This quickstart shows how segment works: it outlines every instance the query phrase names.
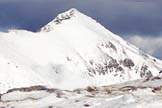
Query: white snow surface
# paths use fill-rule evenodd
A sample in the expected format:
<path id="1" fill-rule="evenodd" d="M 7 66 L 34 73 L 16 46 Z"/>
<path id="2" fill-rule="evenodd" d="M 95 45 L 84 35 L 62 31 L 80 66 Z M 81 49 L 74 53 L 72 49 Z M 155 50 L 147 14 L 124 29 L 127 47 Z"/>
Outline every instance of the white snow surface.
<path id="1" fill-rule="evenodd" d="M 92 88 L 91 92 L 89 88 L 85 89 L 79 89 L 72 91 L 67 91 L 55 89 L 51 90 L 47 88 L 43 90 L 24 91 L 20 90 L 14 90 L 11 92 L 6 93 L 1 95 L 0 106 L 3 108 L 88 108 L 140 108 L 161 108 L 162 106 L 162 79 L 157 78 L 159 79 L 155 79 L 148 81 L 144 80 L 140 80 L 128 82 L 126 83 L 108 86 L 100 87 L 90 87 Z"/>
<path id="2" fill-rule="evenodd" d="M 91 85 L 98 86 L 114 84 L 147 77 L 153 76 L 157 76 L 162 69 L 162 61 L 159 60 L 143 52 L 139 49 L 124 40 L 110 31 L 106 29 L 96 21 L 75 9 L 70 9 L 70 10 L 59 15 L 55 19 L 45 26 L 38 32 L 34 33 L 29 31 L 23 30 L 11 30 L 7 33 L 0 32 L 0 91 L 1 93 L 5 92 L 9 89 L 20 87 L 25 87 L 35 85 L 44 85 L 44 86 L 70 90 L 85 87 Z M 124 59 L 130 59 L 124 63 Z"/>

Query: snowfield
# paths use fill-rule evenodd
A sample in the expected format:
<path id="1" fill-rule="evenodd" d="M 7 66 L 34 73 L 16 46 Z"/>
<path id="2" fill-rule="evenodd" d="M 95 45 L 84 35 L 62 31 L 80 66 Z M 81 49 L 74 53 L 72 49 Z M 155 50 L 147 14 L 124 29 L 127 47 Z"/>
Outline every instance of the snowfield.
<path id="1" fill-rule="evenodd" d="M 72 91 L 46 88 L 47 87 L 41 86 L 36 86 L 25 88 L 19 88 L 11 90 L 10 90 L 6 93 L 1 95 L 1 99 L 0 104 L 1 108 L 161 108 L 162 106 L 162 78 L 158 77 L 153 77 L 152 79 L 148 80 L 138 80 L 116 85 L 98 87 L 90 86 L 85 89 L 77 89 Z"/>
<path id="2" fill-rule="evenodd" d="M 140 79 L 145 79 L 149 80 L 155 77 L 161 76 L 162 70 L 162 61 L 159 60 L 145 53 L 138 48 L 127 42 L 120 37 L 108 30 L 91 18 L 74 9 L 68 11 L 60 14 L 52 21 L 43 27 L 42 27 L 40 31 L 35 33 L 24 30 L 11 30 L 7 33 L 1 32 L 0 35 L 0 85 L 1 101 L 1 105 L 10 108 L 16 107 L 17 108 L 47 108 L 77 108 L 84 107 L 101 108 L 106 108 L 110 107 L 117 108 L 120 106 L 124 108 L 127 107 L 143 108 L 144 107 L 150 108 L 161 106 L 161 95 L 152 92 L 153 87 L 147 86 L 144 88 L 137 87 L 137 90 L 131 92 L 125 92 L 118 90 L 113 94 L 105 95 L 103 91 L 95 92 L 94 97 L 86 90 L 82 90 L 77 93 L 73 91 L 79 88 L 85 88 L 88 86 L 92 86 L 97 87 L 123 83 L 129 81 L 139 80 Z M 158 79 L 159 83 L 156 87 L 160 85 L 161 79 Z M 56 88 L 54 89 L 47 90 L 47 88 Z M 22 88 L 23 87 L 30 87 L 28 88 Z M 153 86 L 152 82 L 150 86 Z M 124 83 L 122 86 L 126 86 Z M 17 89 L 13 90 L 15 88 L 21 88 Z"/>

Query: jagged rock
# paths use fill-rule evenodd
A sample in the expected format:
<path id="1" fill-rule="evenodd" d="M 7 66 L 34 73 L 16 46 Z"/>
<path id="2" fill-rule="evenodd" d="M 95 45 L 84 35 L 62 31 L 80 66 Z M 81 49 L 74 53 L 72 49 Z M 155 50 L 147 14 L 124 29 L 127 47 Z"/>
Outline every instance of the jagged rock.
<path id="1" fill-rule="evenodd" d="M 137 87 L 131 86 L 130 86 L 126 86 L 121 88 L 118 90 L 123 91 L 127 91 L 134 90 L 132 91 L 137 90 Z"/>
<path id="2" fill-rule="evenodd" d="M 131 59 L 127 58 L 125 60 L 124 58 L 123 64 L 125 67 L 129 67 L 130 68 L 134 66 L 135 65 L 133 61 Z"/>
<path id="3" fill-rule="evenodd" d="M 116 51 L 117 51 L 117 50 L 114 44 L 110 42 L 109 43 L 109 47 Z"/>
<path id="4" fill-rule="evenodd" d="M 113 59 L 111 60 L 110 60 L 108 64 L 108 68 L 116 68 L 120 65 L 117 63 L 117 60 Z"/>
<path id="5" fill-rule="evenodd" d="M 102 47 L 106 48 L 110 48 L 114 50 L 115 51 L 117 51 L 117 49 L 113 43 L 109 41 L 107 42 L 103 42 L 99 45 Z"/>
<path id="6" fill-rule="evenodd" d="M 93 86 L 89 86 L 85 89 L 89 92 L 93 92 L 97 90 L 97 88 Z"/>
<path id="7" fill-rule="evenodd" d="M 117 71 L 124 71 L 122 67 L 120 65 L 117 69 Z"/>
<path id="8" fill-rule="evenodd" d="M 150 70 L 149 70 L 147 65 L 143 65 L 141 68 L 140 74 L 141 78 L 145 77 L 146 78 L 151 78 L 153 76 Z"/>
<path id="9" fill-rule="evenodd" d="M 85 107 L 90 107 L 90 105 L 88 104 L 84 104 Z"/>
<path id="10" fill-rule="evenodd" d="M 161 74 L 162 73 L 162 69 L 159 73 Z"/>
<path id="11" fill-rule="evenodd" d="M 56 91 L 58 89 L 50 89 L 45 87 L 45 86 L 38 85 L 36 86 L 24 87 L 20 88 L 16 88 L 8 90 L 7 93 L 13 92 L 16 91 L 26 92 L 37 91 L 43 90 L 51 93 L 52 92 Z"/>

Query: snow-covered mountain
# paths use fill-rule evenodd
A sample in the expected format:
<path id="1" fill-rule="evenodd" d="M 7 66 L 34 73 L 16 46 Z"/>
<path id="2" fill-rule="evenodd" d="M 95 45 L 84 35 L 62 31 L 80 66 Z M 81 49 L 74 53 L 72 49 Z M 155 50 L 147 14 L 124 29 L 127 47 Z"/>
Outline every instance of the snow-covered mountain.
<path id="1" fill-rule="evenodd" d="M 63 89 L 73 89 L 85 87 L 89 85 L 93 85 L 97 86 L 113 84 L 144 78 L 149 78 L 153 76 L 157 76 L 161 73 L 162 67 L 162 61 L 159 60 L 147 54 L 142 51 L 111 32 L 94 20 L 75 9 L 71 9 L 68 11 L 58 15 L 55 19 L 48 24 L 43 27 L 39 32 L 35 33 L 23 30 L 12 30 L 7 33 L 0 33 L 0 91 L 4 92 L 9 89 L 20 87 L 23 87 L 35 85 L 44 85 L 49 87 L 53 87 Z"/>

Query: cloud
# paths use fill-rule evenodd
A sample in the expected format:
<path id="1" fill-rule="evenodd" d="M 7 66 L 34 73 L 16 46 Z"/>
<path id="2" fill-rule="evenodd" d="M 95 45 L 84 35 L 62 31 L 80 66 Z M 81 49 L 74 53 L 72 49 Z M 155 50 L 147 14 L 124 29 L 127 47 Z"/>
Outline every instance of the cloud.
<path id="1" fill-rule="evenodd" d="M 17 25 L 22 28 L 25 29 L 34 31 L 39 29 L 42 26 L 46 24 L 50 21 L 59 13 L 73 7 L 76 8 L 82 12 L 96 19 L 97 20 L 113 32 L 124 35 L 126 34 L 153 35 L 159 35 L 162 29 L 162 6 L 161 8 L 162 1 L 160 0 L 153 1 L 153 0 L 120 0 L 0 0 L 0 27 L 4 27 L 10 25 Z"/>
<path id="2" fill-rule="evenodd" d="M 139 36 L 135 35 L 137 36 L 132 36 L 127 38 L 127 40 L 133 44 L 149 53 L 149 54 L 154 55 L 157 57 L 158 57 L 162 59 L 162 36 L 157 37 L 153 37 L 153 36 L 148 37 L 142 36 L 144 37 Z"/>

